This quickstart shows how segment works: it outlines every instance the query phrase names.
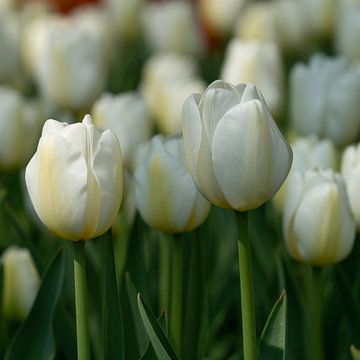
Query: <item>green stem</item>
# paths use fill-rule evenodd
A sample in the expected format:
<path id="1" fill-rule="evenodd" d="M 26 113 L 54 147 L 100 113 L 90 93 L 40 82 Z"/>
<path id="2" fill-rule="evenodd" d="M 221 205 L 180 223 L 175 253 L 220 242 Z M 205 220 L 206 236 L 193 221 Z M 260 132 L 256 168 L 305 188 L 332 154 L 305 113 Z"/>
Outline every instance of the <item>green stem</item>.
<path id="1" fill-rule="evenodd" d="M 248 213 L 243 213 L 239 215 L 239 234 L 238 243 L 239 265 L 240 279 L 241 301 L 242 316 L 243 338 L 243 351 L 245 360 L 255 360 L 257 357 L 256 332 L 255 317 L 253 294 L 251 256 L 250 239 L 248 229 Z"/>
<path id="2" fill-rule="evenodd" d="M 75 293 L 76 315 L 77 348 L 78 356 L 78 360 L 86 360 L 90 359 L 90 351 L 88 331 L 87 303 L 86 300 L 86 278 L 85 255 L 85 241 L 74 242 L 74 275 Z"/>
<path id="3" fill-rule="evenodd" d="M 175 348 L 178 354 L 180 354 L 181 344 L 182 318 L 182 273 L 183 269 L 182 262 L 182 239 L 178 235 L 174 235 L 173 247 L 172 278 L 172 283 L 170 315 L 170 327 L 173 340 Z"/>
<path id="4" fill-rule="evenodd" d="M 171 272 L 170 251 L 171 240 L 166 236 L 162 234 L 161 238 L 159 239 L 160 247 L 160 270 L 159 289 L 160 311 L 163 311 L 164 308 L 168 308 L 169 306 L 170 286 L 171 280 L 170 276 Z"/>

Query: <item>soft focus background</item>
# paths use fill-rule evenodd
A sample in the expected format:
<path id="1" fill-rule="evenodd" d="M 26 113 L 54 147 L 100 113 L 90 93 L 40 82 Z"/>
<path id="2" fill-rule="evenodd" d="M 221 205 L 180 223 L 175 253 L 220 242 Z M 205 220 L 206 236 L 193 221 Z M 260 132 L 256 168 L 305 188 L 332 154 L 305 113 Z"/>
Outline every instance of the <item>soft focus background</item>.
<path id="1" fill-rule="evenodd" d="M 360 225 L 360 170 L 360 150 L 347 161 L 343 155 L 348 146 L 358 144 L 360 132 L 360 0 L 273 0 L 265 1 L 237 0 L 152 1 L 140 0 L 0 0 L 0 302 L 0 357 L 24 359 L 23 353 L 9 352 L 10 343 L 27 348 L 26 341 L 36 343 L 47 351 L 27 355 L 31 358 L 76 359 L 75 318 L 71 243 L 51 235 L 41 223 L 33 209 L 25 188 L 24 167 L 35 152 L 44 122 L 51 118 L 69 123 L 80 122 L 85 114 L 91 114 L 97 126 L 112 129 L 119 138 L 123 156 L 125 188 L 123 205 L 113 227 L 117 278 L 119 283 L 124 333 L 125 359 L 140 359 L 148 345 L 131 297 L 138 290 L 157 317 L 169 306 L 171 291 L 172 235 L 149 227 L 136 211 L 133 174 L 147 151 L 146 144 L 157 132 L 169 137 L 182 132 L 182 107 L 186 98 L 194 92 L 201 93 L 213 80 L 220 79 L 233 83 L 252 82 L 261 91 L 274 119 L 294 149 L 294 163 L 291 172 L 317 167 L 341 171 L 344 176 L 353 217 Z M 322 266 L 309 255 L 294 261 L 285 246 L 282 219 L 289 183 L 285 183 L 273 200 L 250 213 L 257 330 L 259 337 L 274 304 L 284 288 L 287 295 L 287 314 L 286 359 L 352 359 L 350 346 L 360 347 L 360 249 L 357 239 L 350 255 L 339 263 Z M 183 359 L 238 359 L 242 357 L 241 324 L 236 240 L 238 235 L 237 216 L 233 212 L 212 206 L 207 221 L 196 230 L 179 235 L 183 243 L 183 325 L 181 354 Z M 104 260 L 103 241 L 99 238 L 87 242 L 88 303 L 92 355 L 94 359 L 102 359 L 103 276 Z M 65 281 L 43 282 L 40 305 L 28 315 L 48 265 L 59 248 L 65 249 Z M 319 238 L 327 225 L 325 221 L 318 224 Z M 338 238 L 325 246 L 342 247 Z M 20 328 L 24 337 L 13 342 Z M 313 231 L 304 223 L 304 231 Z"/>

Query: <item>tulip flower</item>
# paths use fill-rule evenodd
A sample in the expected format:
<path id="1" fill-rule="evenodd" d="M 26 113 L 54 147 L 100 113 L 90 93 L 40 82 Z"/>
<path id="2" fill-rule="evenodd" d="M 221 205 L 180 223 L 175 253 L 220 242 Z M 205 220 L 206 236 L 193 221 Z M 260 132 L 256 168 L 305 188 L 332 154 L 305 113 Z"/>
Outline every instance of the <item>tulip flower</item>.
<path id="1" fill-rule="evenodd" d="M 282 112 L 284 93 L 283 89 L 284 83 L 284 71 L 280 51 L 276 44 L 272 42 L 252 41 L 243 41 L 238 39 L 234 39 L 230 41 L 225 54 L 225 60 L 222 67 L 221 74 L 221 79 L 234 84 L 245 82 L 251 82 L 260 90 L 263 95 L 270 110 L 274 117 L 279 116 Z"/>
<path id="2" fill-rule="evenodd" d="M 6 318 L 18 321 L 23 321 L 27 316 L 35 299 L 40 283 L 40 278 L 29 250 L 12 246 L 7 248 L 2 255 L 1 260 L 3 267 L 4 276 L 3 293 L 3 311 Z"/>
<path id="3" fill-rule="evenodd" d="M 343 154 L 341 162 L 341 173 L 344 178 L 351 209 L 356 221 L 357 226 L 357 230 L 360 231 L 360 190 L 359 186 L 360 176 L 360 145 L 353 145 L 346 148 Z"/>
<path id="4" fill-rule="evenodd" d="M 290 77 L 291 117 L 294 127 L 300 135 L 314 134 L 321 138 L 330 138 L 337 146 L 343 146 L 355 140 L 359 134 L 360 128 L 360 75 L 354 68 L 350 66 L 344 58 L 328 58 L 320 55 L 316 55 L 311 58 L 309 65 L 298 64 L 292 69 Z"/>
<path id="5" fill-rule="evenodd" d="M 171 138 L 166 141 L 161 135 L 157 135 L 152 140 L 149 146 L 148 152 L 145 156 L 144 160 L 135 173 L 136 188 L 135 192 L 136 204 L 139 211 L 144 220 L 151 226 L 159 230 L 173 233 L 177 233 L 192 230 L 204 222 L 210 208 L 210 203 L 200 194 L 195 185 L 191 176 L 187 170 L 185 163 L 183 143 L 180 137 Z"/>
<path id="6" fill-rule="evenodd" d="M 191 54 L 198 53 L 203 47 L 200 30 L 196 23 L 194 6 L 189 2 L 178 0 L 168 2 L 148 3 L 143 6 L 141 16 L 141 22 L 144 36 L 147 44 L 151 50 L 164 51 L 171 51 L 179 53 L 189 53 Z"/>
<path id="7" fill-rule="evenodd" d="M 66 239 L 75 241 L 91 239 L 102 234 L 110 228 L 119 208 L 122 195 L 122 160 L 119 142 L 116 136 L 111 130 L 101 131 L 95 128 L 89 115 L 86 115 L 82 123 L 70 125 L 53 120 L 47 120 L 44 126 L 37 150 L 26 168 L 25 178 L 28 191 L 35 210 L 43 223 L 56 235 Z"/>
<path id="8" fill-rule="evenodd" d="M 319 140 L 313 135 L 306 137 L 299 137 L 291 145 L 293 153 L 293 162 L 288 177 L 279 190 L 273 199 L 276 207 L 278 211 L 282 212 L 283 210 L 287 186 L 291 175 L 299 171 L 304 172 L 307 170 L 316 168 L 337 170 L 337 153 L 334 144 L 328 139 Z"/>
<path id="9" fill-rule="evenodd" d="M 360 35 L 360 1 L 339 1 L 338 9 L 337 24 L 335 36 L 335 42 L 336 48 L 339 53 L 343 55 L 347 58 L 353 61 L 360 61 L 360 48 L 358 40 Z"/>
<path id="10" fill-rule="evenodd" d="M 25 101 L 17 91 L 7 87 L 0 87 L 0 169 L 5 169 L 18 168 L 24 165 L 32 155 L 36 147 L 37 141 L 40 135 L 42 123 L 41 116 L 42 111 L 39 103 L 35 101 Z"/>
<path id="11" fill-rule="evenodd" d="M 329 265 L 340 261 L 351 253 L 355 238 L 355 222 L 351 212 L 344 182 L 340 175 L 329 170 L 309 170 L 304 173 L 297 172 L 291 177 L 287 190 L 283 222 L 283 230 L 287 248 L 291 256 L 297 260 L 315 265 Z"/>
<path id="12" fill-rule="evenodd" d="M 105 129 L 111 129 L 117 136 L 119 140 L 124 163 L 129 169 L 133 169 L 134 156 L 139 145 L 149 140 L 152 133 L 152 125 L 150 121 L 147 107 L 142 97 L 135 93 L 126 93 L 121 95 L 115 95 L 105 94 L 94 103 L 92 110 L 93 119 L 96 126 Z"/>
<path id="13" fill-rule="evenodd" d="M 194 94 L 188 98 L 184 105 L 183 112 L 183 132 L 187 165 L 192 176 L 201 193 L 215 205 L 225 208 L 231 208 L 241 211 L 251 210 L 259 206 L 271 198 L 277 191 L 284 181 L 290 169 L 292 160 L 292 152 L 290 147 L 282 136 L 273 119 L 262 96 L 253 84 L 241 84 L 236 86 L 220 81 L 215 81 L 206 90 L 203 95 Z"/>
<path id="14" fill-rule="evenodd" d="M 187 97 L 194 92 L 201 92 L 205 89 L 205 85 L 197 76 L 197 71 L 195 63 L 192 58 L 169 53 L 161 53 L 150 58 L 144 67 L 141 89 L 150 111 L 155 119 L 160 132 L 166 135 L 173 135 L 181 133 L 182 125 L 182 106 Z"/>
<path id="15" fill-rule="evenodd" d="M 35 63 L 34 76 L 42 94 L 53 103 L 59 107 L 72 110 L 82 110 L 89 106 L 101 92 L 105 84 L 107 57 L 106 45 L 107 41 L 103 37 L 99 27 L 91 21 L 88 22 L 74 16 L 67 18 L 59 18 L 39 19 L 40 26 L 34 26 L 35 35 L 35 53 L 29 51 L 28 60 L 30 68 Z"/>

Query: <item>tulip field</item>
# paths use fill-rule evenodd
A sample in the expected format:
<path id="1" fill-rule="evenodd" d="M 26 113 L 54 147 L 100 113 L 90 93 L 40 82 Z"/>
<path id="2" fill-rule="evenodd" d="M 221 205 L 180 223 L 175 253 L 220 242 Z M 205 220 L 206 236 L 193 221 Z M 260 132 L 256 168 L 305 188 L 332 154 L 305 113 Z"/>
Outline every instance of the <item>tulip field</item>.
<path id="1" fill-rule="evenodd" d="M 360 360 L 360 248 L 358 236 L 360 225 L 360 0 L 0 0 L 0 360 L 153 360 Z"/>

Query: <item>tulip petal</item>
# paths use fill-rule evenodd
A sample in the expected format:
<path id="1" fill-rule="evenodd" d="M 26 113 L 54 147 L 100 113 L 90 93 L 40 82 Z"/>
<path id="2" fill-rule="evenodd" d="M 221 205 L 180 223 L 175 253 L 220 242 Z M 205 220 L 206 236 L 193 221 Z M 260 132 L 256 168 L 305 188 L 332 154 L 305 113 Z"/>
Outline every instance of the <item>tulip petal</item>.
<path id="1" fill-rule="evenodd" d="M 268 126 L 263 107 L 259 100 L 252 100 L 236 106 L 227 112 L 219 124 L 215 132 L 212 146 L 213 154 L 214 171 L 219 184 L 227 200 L 233 208 L 241 211 L 248 210 L 258 207 L 272 196 L 270 192 L 271 187 L 272 145 L 270 141 Z"/>
<path id="2" fill-rule="evenodd" d="M 91 238 L 97 236 L 105 232 L 112 224 L 121 204 L 122 192 L 123 188 L 122 183 L 122 160 L 120 146 L 116 136 L 111 130 L 106 130 L 102 134 L 98 143 L 96 151 L 93 158 L 92 171 L 97 181 L 100 192 L 99 202 L 100 202 L 98 218 L 96 224 L 95 233 L 91 234 Z"/>
<path id="3" fill-rule="evenodd" d="M 240 102 L 240 97 L 236 88 L 229 83 L 221 81 L 215 81 L 205 91 L 200 101 L 199 106 L 202 122 L 202 128 L 205 133 L 210 144 L 215 130 L 217 125 L 227 111 Z"/>
<path id="4" fill-rule="evenodd" d="M 83 224 L 87 200 L 87 165 L 85 160 L 81 153 L 69 142 L 59 135 L 48 133 L 41 138 L 39 144 L 37 152 L 31 160 L 26 170 L 26 182 L 31 199 L 36 210 L 40 218 L 48 228 L 58 236 L 71 240 L 80 240 L 79 237 Z"/>
<path id="5" fill-rule="evenodd" d="M 162 231 L 175 232 L 180 232 L 184 230 L 189 219 L 196 194 L 196 189 L 190 175 L 179 161 L 163 152 L 154 152 L 146 162 L 136 171 L 135 175 L 136 183 L 136 203 L 141 215 L 148 224 Z M 156 193 L 153 189 L 157 189 Z"/>
<path id="6" fill-rule="evenodd" d="M 185 157 L 188 169 L 194 180 L 197 186 L 200 190 L 203 189 L 197 178 L 197 173 L 198 159 L 201 141 L 201 120 L 198 106 L 201 96 L 200 94 L 193 94 L 184 103 L 182 116 L 183 120 L 183 137 L 185 152 Z"/>

